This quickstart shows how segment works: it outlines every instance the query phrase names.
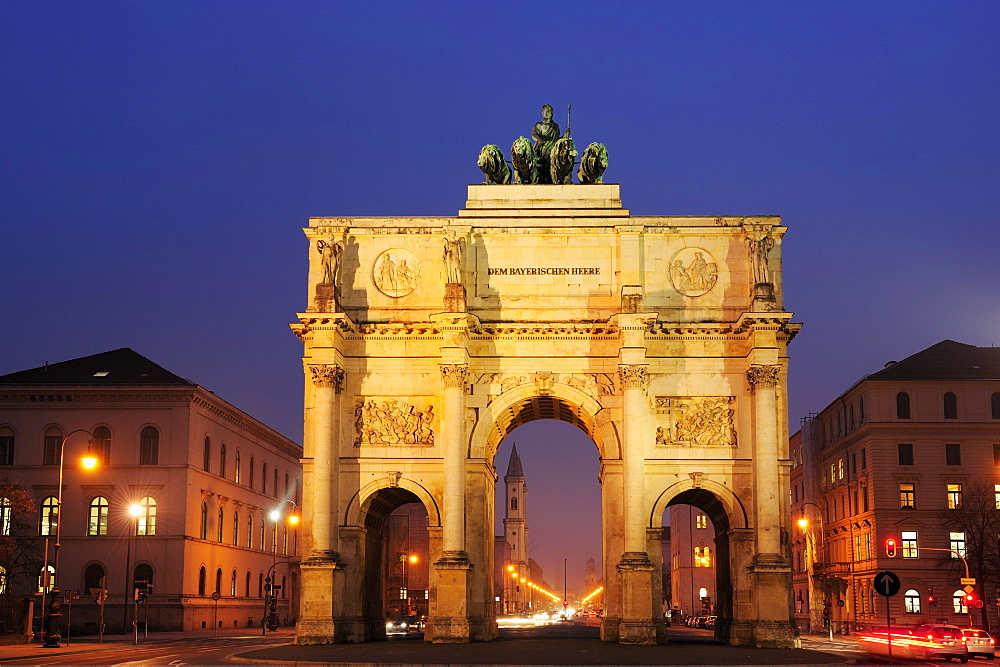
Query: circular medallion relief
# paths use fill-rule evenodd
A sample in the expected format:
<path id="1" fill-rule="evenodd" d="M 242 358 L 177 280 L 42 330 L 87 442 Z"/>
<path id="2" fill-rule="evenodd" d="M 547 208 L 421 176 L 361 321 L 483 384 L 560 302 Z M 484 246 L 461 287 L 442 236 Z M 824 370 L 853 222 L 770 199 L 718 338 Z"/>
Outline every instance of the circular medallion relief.
<path id="1" fill-rule="evenodd" d="M 396 298 L 406 296 L 415 289 L 419 276 L 418 260 L 409 250 L 394 248 L 382 252 L 376 259 L 373 265 L 373 282 L 382 293 L 390 297 Z"/>
<path id="2" fill-rule="evenodd" d="M 713 257 L 708 252 L 701 248 L 682 248 L 674 254 L 670 261 L 669 270 L 670 279 L 675 289 L 683 295 L 694 297 L 703 295 L 711 290 L 717 282 L 718 276 L 718 266 Z"/>

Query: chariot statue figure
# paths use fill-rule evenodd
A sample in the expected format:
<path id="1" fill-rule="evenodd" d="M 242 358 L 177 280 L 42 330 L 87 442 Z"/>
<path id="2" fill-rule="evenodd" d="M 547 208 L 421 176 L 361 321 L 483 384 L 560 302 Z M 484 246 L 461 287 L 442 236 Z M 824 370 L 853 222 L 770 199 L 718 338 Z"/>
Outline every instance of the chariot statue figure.
<path id="1" fill-rule="evenodd" d="M 542 107 L 542 120 L 534 124 L 532 132 L 532 138 L 535 143 L 534 147 L 537 163 L 539 183 L 551 183 L 550 164 L 551 152 L 560 136 L 560 129 L 557 123 L 553 120 L 553 107 L 545 103 Z M 569 133 L 569 129 L 567 129 L 566 137 Z"/>

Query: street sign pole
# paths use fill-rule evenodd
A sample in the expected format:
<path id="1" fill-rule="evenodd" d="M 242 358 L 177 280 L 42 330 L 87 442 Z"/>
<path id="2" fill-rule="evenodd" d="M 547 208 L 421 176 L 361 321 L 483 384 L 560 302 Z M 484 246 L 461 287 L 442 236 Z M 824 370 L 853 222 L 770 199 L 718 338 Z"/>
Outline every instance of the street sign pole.
<path id="1" fill-rule="evenodd" d="M 888 656 L 889 664 L 893 665 L 892 652 L 892 632 L 890 612 L 889 596 L 885 596 L 887 627 L 888 649 Z"/>

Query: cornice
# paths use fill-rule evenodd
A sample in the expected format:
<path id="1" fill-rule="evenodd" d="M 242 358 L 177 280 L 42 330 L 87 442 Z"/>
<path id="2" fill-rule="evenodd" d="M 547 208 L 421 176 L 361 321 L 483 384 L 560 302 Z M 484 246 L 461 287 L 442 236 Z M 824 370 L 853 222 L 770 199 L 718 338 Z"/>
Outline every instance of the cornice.
<path id="1" fill-rule="evenodd" d="M 289 446 L 286 441 L 259 427 L 253 422 L 201 396 L 195 395 L 192 399 L 192 405 L 201 408 L 254 438 L 271 445 L 277 450 L 288 455 L 297 461 L 301 453 Z"/>

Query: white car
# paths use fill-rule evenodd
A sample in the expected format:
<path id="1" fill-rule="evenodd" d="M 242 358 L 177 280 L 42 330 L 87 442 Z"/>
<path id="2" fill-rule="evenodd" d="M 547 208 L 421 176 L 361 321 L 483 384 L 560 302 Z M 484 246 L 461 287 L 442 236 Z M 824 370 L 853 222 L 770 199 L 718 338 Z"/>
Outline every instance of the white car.
<path id="1" fill-rule="evenodd" d="M 987 631 L 975 628 L 961 629 L 968 649 L 968 654 L 970 658 L 979 656 L 992 660 L 995 656 L 995 641 Z"/>

